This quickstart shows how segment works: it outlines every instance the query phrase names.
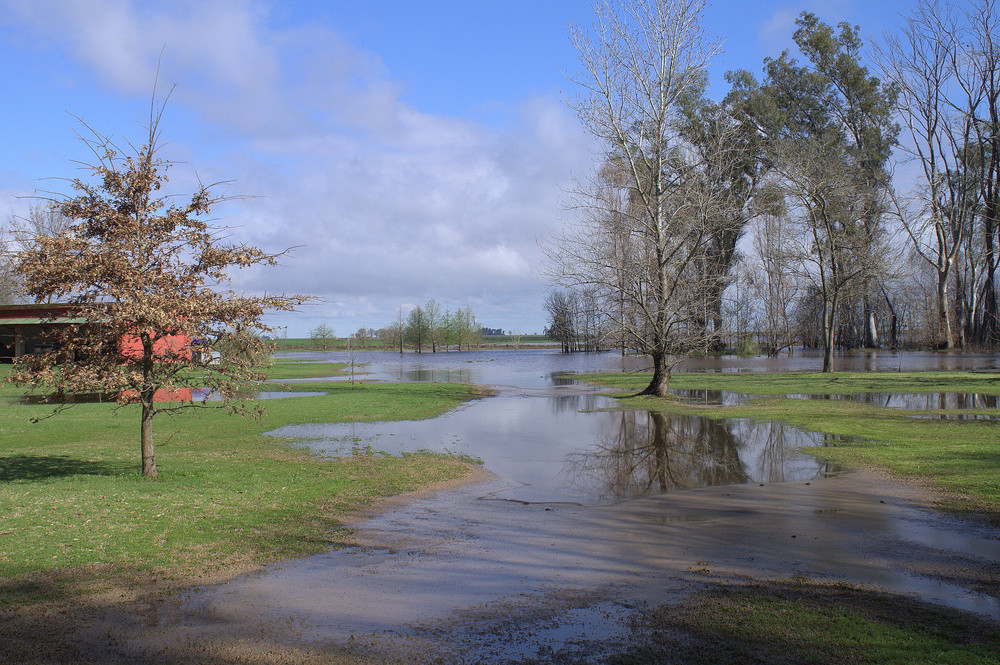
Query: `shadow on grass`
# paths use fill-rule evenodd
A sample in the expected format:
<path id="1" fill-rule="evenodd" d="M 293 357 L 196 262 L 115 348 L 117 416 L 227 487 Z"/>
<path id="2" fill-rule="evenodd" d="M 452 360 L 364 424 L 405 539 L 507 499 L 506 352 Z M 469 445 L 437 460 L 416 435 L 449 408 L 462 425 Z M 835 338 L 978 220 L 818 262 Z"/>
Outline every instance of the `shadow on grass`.
<path id="1" fill-rule="evenodd" d="M 76 459 L 66 456 L 24 455 L 13 455 L 0 458 L 0 483 L 19 481 L 30 481 L 64 477 L 78 475 L 97 475 L 108 476 L 121 474 L 122 469 L 118 466 L 102 462 L 98 462 Z"/>

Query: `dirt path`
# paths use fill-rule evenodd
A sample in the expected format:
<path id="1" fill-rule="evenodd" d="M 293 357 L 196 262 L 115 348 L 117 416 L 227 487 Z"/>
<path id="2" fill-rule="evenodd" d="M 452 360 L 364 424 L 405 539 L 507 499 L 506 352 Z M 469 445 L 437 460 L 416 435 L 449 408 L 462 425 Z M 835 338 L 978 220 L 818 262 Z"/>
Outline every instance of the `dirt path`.
<path id="1" fill-rule="evenodd" d="M 490 498 L 505 486 L 501 480 L 450 490 L 401 504 L 357 527 L 367 546 L 318 555 L 234 580 L 161 599 L 149 605 L 103 610 L 76 634 L 79 657 L 104 662 L 286 663 L 290 662 L 512 662 L 532 658 L 554 663 L 569 650 L 590 659 L 621 651 L 633 640 L 631 619 L 642 609 L 676 601 L 720 581 L 800 578 L 856 584 L 1000 618 L 1000 535 L 995 528 L 938 513 L 927 507 L 928 496 L 915 488 L 868 473 L 854 473 L 807 483 L 714 487 L 680 491 L 599 508 L 567 504 L 523 503 Z"/>

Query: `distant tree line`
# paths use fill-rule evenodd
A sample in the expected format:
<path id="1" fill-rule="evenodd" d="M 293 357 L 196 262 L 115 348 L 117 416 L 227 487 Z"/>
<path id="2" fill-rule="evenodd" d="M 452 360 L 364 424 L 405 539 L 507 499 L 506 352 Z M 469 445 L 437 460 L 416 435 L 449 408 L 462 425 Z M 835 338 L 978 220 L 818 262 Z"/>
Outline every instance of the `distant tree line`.
<path id="1" fill-rule="evenodd" d="M 401 353 L 408 347 L 420 354 L 429 349 L 433 354 L 439 351 L 468 350 L 482 344 L 484 336 L 504 334 L 502 329 L 480 326 L 471 307 L 458 308 L 454 311 L 442 307 L 433 299 L 422 306 L 416 306 L 404 315 L 401 307 L 396 320 L 380 329 L 362 327 L 348 337 L 348 342 L 354 342 L 353 348 L 369 348 L 373 345 L 382 348 L 398 349 Z M 309 330 L 309 336 L 316 347 L 324 350 L 335 347 L 341 349 L 351 344 L 339 343 L 333 328 L 324 322 Z"/>
<path id="2" fill-rule="evenodd" d="M 401 354 L 407 345 L 419 354 L 429 348 L 431 352 L 469 349 L 481 343 L 482 332 L 470 305 L 451 312 L 432 299 L 422 306 L 413 307 L 404 318 L 401 307 L 397 319 L 387 326 L 376 331 L 375 335 L 386 346 L 399 349 Z"/>
<path id="3" fill-rule="evenodd" d="M 611 329 L 603 324 L 598 307 L 594 301 L 594 292 L 585 290 L 577 291 L 556 290 L 548 295 L 545 302 L 545 307 L 551 324 L 544 330 L 545 335 L 559 343 L 563 352 L 584 351 L 600 351 L 612 343 Z"/>

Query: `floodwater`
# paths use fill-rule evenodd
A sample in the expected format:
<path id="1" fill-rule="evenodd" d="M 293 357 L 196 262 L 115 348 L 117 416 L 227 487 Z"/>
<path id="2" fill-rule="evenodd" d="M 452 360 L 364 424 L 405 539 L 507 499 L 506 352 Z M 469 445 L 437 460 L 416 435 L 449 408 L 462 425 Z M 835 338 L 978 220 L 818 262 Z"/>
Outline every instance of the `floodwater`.
<path id="1" fill-rule="evenodd" d="M 536 349 L 430 355 L 364 354 L 370 379 L 413 381 L 462 381 L 493 386 L 498 395 L 469 403 L 441 417 L 427 421 L 347 425 L 311 424 L 272 431 L 328 455 L 432 449 L 479 457 L 493 477 L 488 482 L 413 500 L 358 526 L 357 535 L 371 545 L 327 552 L 183 595 L 133 644 L 169 656 L 171 645 L 266 633 L 271 644 L 335 645 L 362 653 L 471 662 L 566 662 L 575 658 L 595 661 L 622 650 L 634 637 L 631 619 L 644 607 L 675 601 L 715 581 L 749 576 L 758 579 L 795 577 L 860 584 L 1000 620 L 1000 529 L 930 510 L 917 490 L 868 473 L 840 471 L 795 450 L 832 441 L 779 424 L 603 410 L 612 403 L 572 381 L 572 372 L 622 369 L 622 359 L 614 354 L 565 355 Z M 997 367 L 998 356 L 957 357 L 934 354 L 885 354 L 884 359 L 842 357 L 841 363 L 892 369 Z M 709 371 L 791 369 L 819 359 L 709 360 Z M 890 396 L 887 401 L 900 408 L 935 409 L 920 398 L 910 402 Z M 298 357 L 344 361 L 343 354 L 293 354 Z M 955 404 L 989 404 L 979 398 L 955 397 Z M 727 400 L 724 395 L 689 395 L 691 399 Z"/>
<path id="2" fill-rule="evenodd" d="M 485 468 L 517 484 L 489 495 L 493 498 L 527 502 L 569 502 L 585 504 L 604 504 L 680 488 L 766 482 L 807 481 L 833 474 L 838 470 L 814 457 L 796 452 L 798 447 L 823 445 L 834 441 L 829 435 L 803 431 L 778 423 L 725 420 L 638 411 L 610 411 L 615 402 L 610 398 L 567 392 L 547 396 L 504 389 L 496 396 L 472 402 L 436 419 L 420 421 L 291 425 L 272 431 L 272 435 L 291 438 L 321 454 L 332 457 L 347 456 L 357 451 L 394 453 L 432 450 L 481 459 Z"/>
<path id="3" fill-rule="evenodd" d="M 561 354 L 550 349 L 521 349 L 516 351 L 482 351 L 414 354 L 409 352 L 402 356 L 396 352 L 355 352 L 355 359 L 376 380 L 399 381 L 449 381 L 498 384 L 553 386 L 553 374 L 605 371 L 635 371 L 650 368 L 648 358 L 633 356 L 622 358 L 617 352 Z M 834 371 L 971 371 L 1000 369 L 1000 353 L 852 351 L 834 355 Z M 691 358 L 679 364 L 675 371 L 716 372 L 819 372 L 822 368 L 822 352 L 814 349 L 796 349 L 794 356 L 764 357 L 715 356 L 703 358 Z M 348 354 L 344 352 L 296 352 L 280 354 L 285 357 L 319 361 L 348 362 Z"/>

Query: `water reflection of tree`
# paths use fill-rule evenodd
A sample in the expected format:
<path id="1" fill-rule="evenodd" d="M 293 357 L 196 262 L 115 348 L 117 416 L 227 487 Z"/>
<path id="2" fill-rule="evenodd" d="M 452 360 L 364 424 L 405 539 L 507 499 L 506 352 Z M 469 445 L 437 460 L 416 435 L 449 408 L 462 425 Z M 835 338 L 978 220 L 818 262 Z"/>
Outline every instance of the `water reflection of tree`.
<path id="1" fill-rule="evenodd" d="M 789 428 L 784 423 L 776 422 L 765 422 L 763 423 L 751 423 L 750 428 L 750 434 L 757 440 L 763 439 L 763 443 L 760 447 L 761 453 L 758 458 L 758 478 L 766 482 L 785 482 L 785 468 L 793 447 L 802 443 L 791 440 Z M 790 430 L 797 434 L 800 430 Z"/>
<path id="2" fill-rule="evenodd" d="M 434 368 L 420 367 L 412 368 L 404 368 L 401 366 L 397 374 L 398 380 L 408 382 L 440 382 L 463 383 L 472 383 L 472 374 L 470 370 L 466 369 L 457 369 L 436 367 Z"/>
<path id="3" fill-rule="evenodd" d="M 998 401 L 997 396 L 975 393 L 943 392 L 919 393 L 882 393 L 875 392 L 840 395 L 812 395 L 809 399 L 842 400 L 885 408 L 894 408 L 904 410 L 929 410 L 938 409 L 942 410 L 961 409 L 996 408 Z"/>
<path id="4" fill-rule="evenodd" d="M 562 413 L 569 412 L 576 413 L 595 410 L 602 406 L 601 402 L 597 396 L 584 394 L 576 394 L 570 393 L 552 395 L 547 398 L 548 403 L 553 413 Z"/>
<path id="5" fill-rule="evenodd" d="M 726 422 L 699 417 L 653 412 L 624 411 L 613 415 L 611 432 L 599 443 L 583 452 L 571 454 L 567 460 L 570 474 L 575 484 L 595 491 L 602 499 L 616 499 L 681 488 L 746 482 L 748 477 L 738 453 L 740 445 Z"/>
<path id="6" fill-rule="evenodd" d="M 845 441 L 843 437 L 820 432 L 807 432 L 780 422 L 759 422 L 741 421 L 738 437 L 743 443 L 744 450 L 755 451 L 755 460 L 753 478 L 758 481 L 770 483 L 791 481 L 834 474 L 840 470 L 837 465 L 805 457 L 797 452 L 797 448 L 811 446 L 842 445 Z"/>

